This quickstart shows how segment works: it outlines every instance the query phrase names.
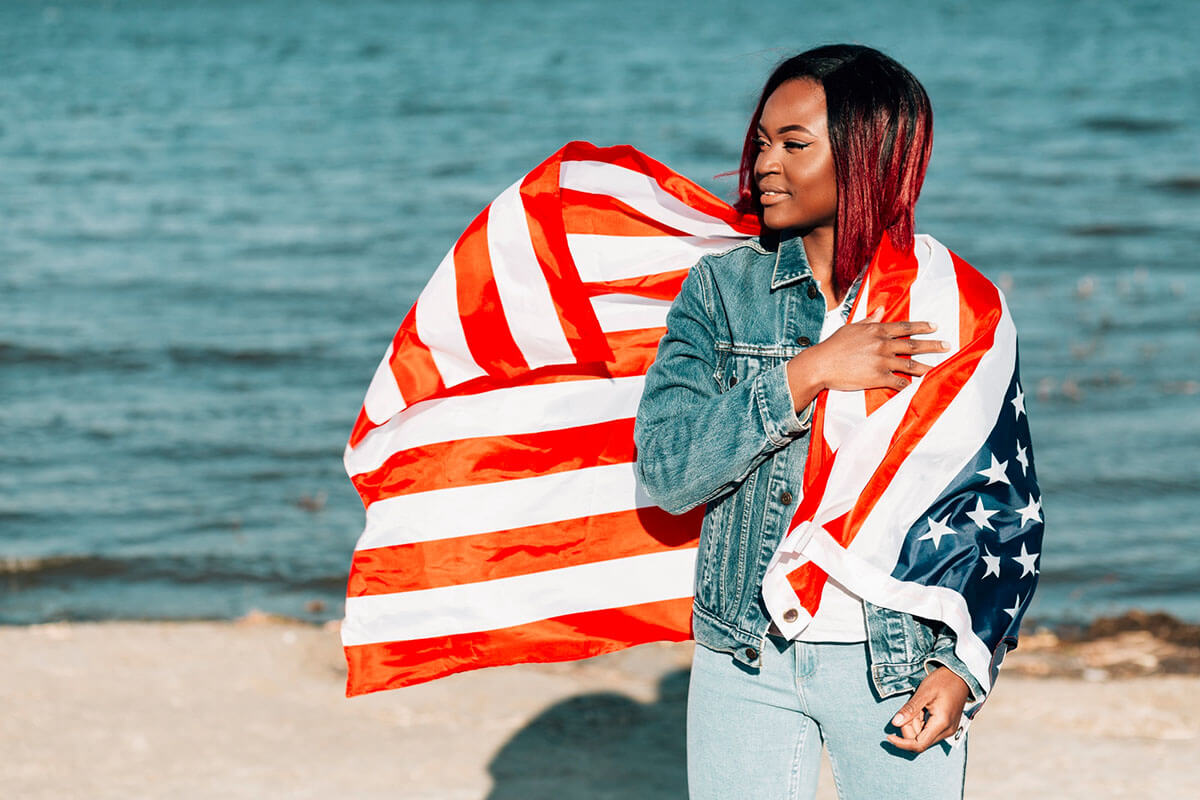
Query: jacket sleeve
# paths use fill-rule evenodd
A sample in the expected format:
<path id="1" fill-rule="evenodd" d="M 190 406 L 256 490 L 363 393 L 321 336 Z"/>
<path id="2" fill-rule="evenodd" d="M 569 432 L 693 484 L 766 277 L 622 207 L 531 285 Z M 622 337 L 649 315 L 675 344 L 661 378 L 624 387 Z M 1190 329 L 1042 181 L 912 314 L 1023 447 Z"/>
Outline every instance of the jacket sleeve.
<path id="1" fill-rule="evenodd" d="M 690 270 L 667 316 L 667 331 L 659 345 L 656 360 L 648 371 L 634 429 L 638 478 L 655 504 L 677 515 L 732 490 L 762 462 L 808 430 L 811 405 L 798 418 L 787 382 L 785 362 L 732 386 L 720 386 L 717 371 L 715 289 L 705 258 Z"/>

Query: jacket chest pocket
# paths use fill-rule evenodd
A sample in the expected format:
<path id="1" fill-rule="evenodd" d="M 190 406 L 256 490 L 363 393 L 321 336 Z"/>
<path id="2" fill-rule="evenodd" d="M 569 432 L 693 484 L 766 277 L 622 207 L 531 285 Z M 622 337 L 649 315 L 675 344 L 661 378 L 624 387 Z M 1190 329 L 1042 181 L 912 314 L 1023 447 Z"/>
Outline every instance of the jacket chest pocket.
<path id="1" fill-rule="evenodd" d="M 722 392 L 728 392 L 741 384 L 752 380 L 759 374 L 770 369 L 786 359 L 782 356 L 777 356 L 762 354 L 746 354 L 734 352 L 719 352 L 714 377 Z"/>

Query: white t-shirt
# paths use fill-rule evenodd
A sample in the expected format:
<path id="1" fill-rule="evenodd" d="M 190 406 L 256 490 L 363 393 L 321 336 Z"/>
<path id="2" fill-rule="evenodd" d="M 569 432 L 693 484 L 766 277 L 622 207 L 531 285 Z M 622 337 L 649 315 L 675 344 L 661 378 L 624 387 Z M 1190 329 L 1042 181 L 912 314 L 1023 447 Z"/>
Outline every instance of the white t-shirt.
<path id="1" fill-rule="evenodd" d="M 799 641 L 812 642 L 836 642 L 849 643 L 866 641 L 863 601 L 857 596 L 852 594 L 836 581 L 829 577 L 824 587 L 817 614 L 806 628 L 795 638 Z M 827 312 L 818 341 L 824 341 L 845 324 L 840 305 Z"/>

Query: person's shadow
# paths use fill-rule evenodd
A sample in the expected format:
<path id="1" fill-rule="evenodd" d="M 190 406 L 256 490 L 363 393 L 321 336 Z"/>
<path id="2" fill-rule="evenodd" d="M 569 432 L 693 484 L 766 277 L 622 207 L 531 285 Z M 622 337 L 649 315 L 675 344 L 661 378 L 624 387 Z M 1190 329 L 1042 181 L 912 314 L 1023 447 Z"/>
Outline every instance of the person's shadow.
<path id="1" fill-rule="evenodd" d="M 627 696 L 609 692 L 580 695 L 554 705 L 528 723 L 505 744 L 488 765 L 495 785 L 487 800 L 599 800 L 637 798 L 687 798 L 685 752 L 685 720 L 689 670 L 679 670 L 665 675 L 659 682 L 659 699 L 646 705 Z"/>

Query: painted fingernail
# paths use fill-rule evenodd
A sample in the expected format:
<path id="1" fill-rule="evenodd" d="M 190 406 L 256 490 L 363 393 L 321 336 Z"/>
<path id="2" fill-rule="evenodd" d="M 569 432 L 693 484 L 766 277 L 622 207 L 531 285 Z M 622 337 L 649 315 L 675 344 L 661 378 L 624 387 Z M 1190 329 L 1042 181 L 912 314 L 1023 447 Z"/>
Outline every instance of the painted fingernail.
<path id="1" fill-rule="evenodd" d="M 903 720 L 903 716 L 901 713 L 897 713 L 892 719 L 892 724 L 896 726 L 901 724 Z"/>
<path id="2" fill-rule="evenodd" d="M 940 346 L 943 351 L 949 350 L 949 343 L 943 339 L 939 341 Z"/>

